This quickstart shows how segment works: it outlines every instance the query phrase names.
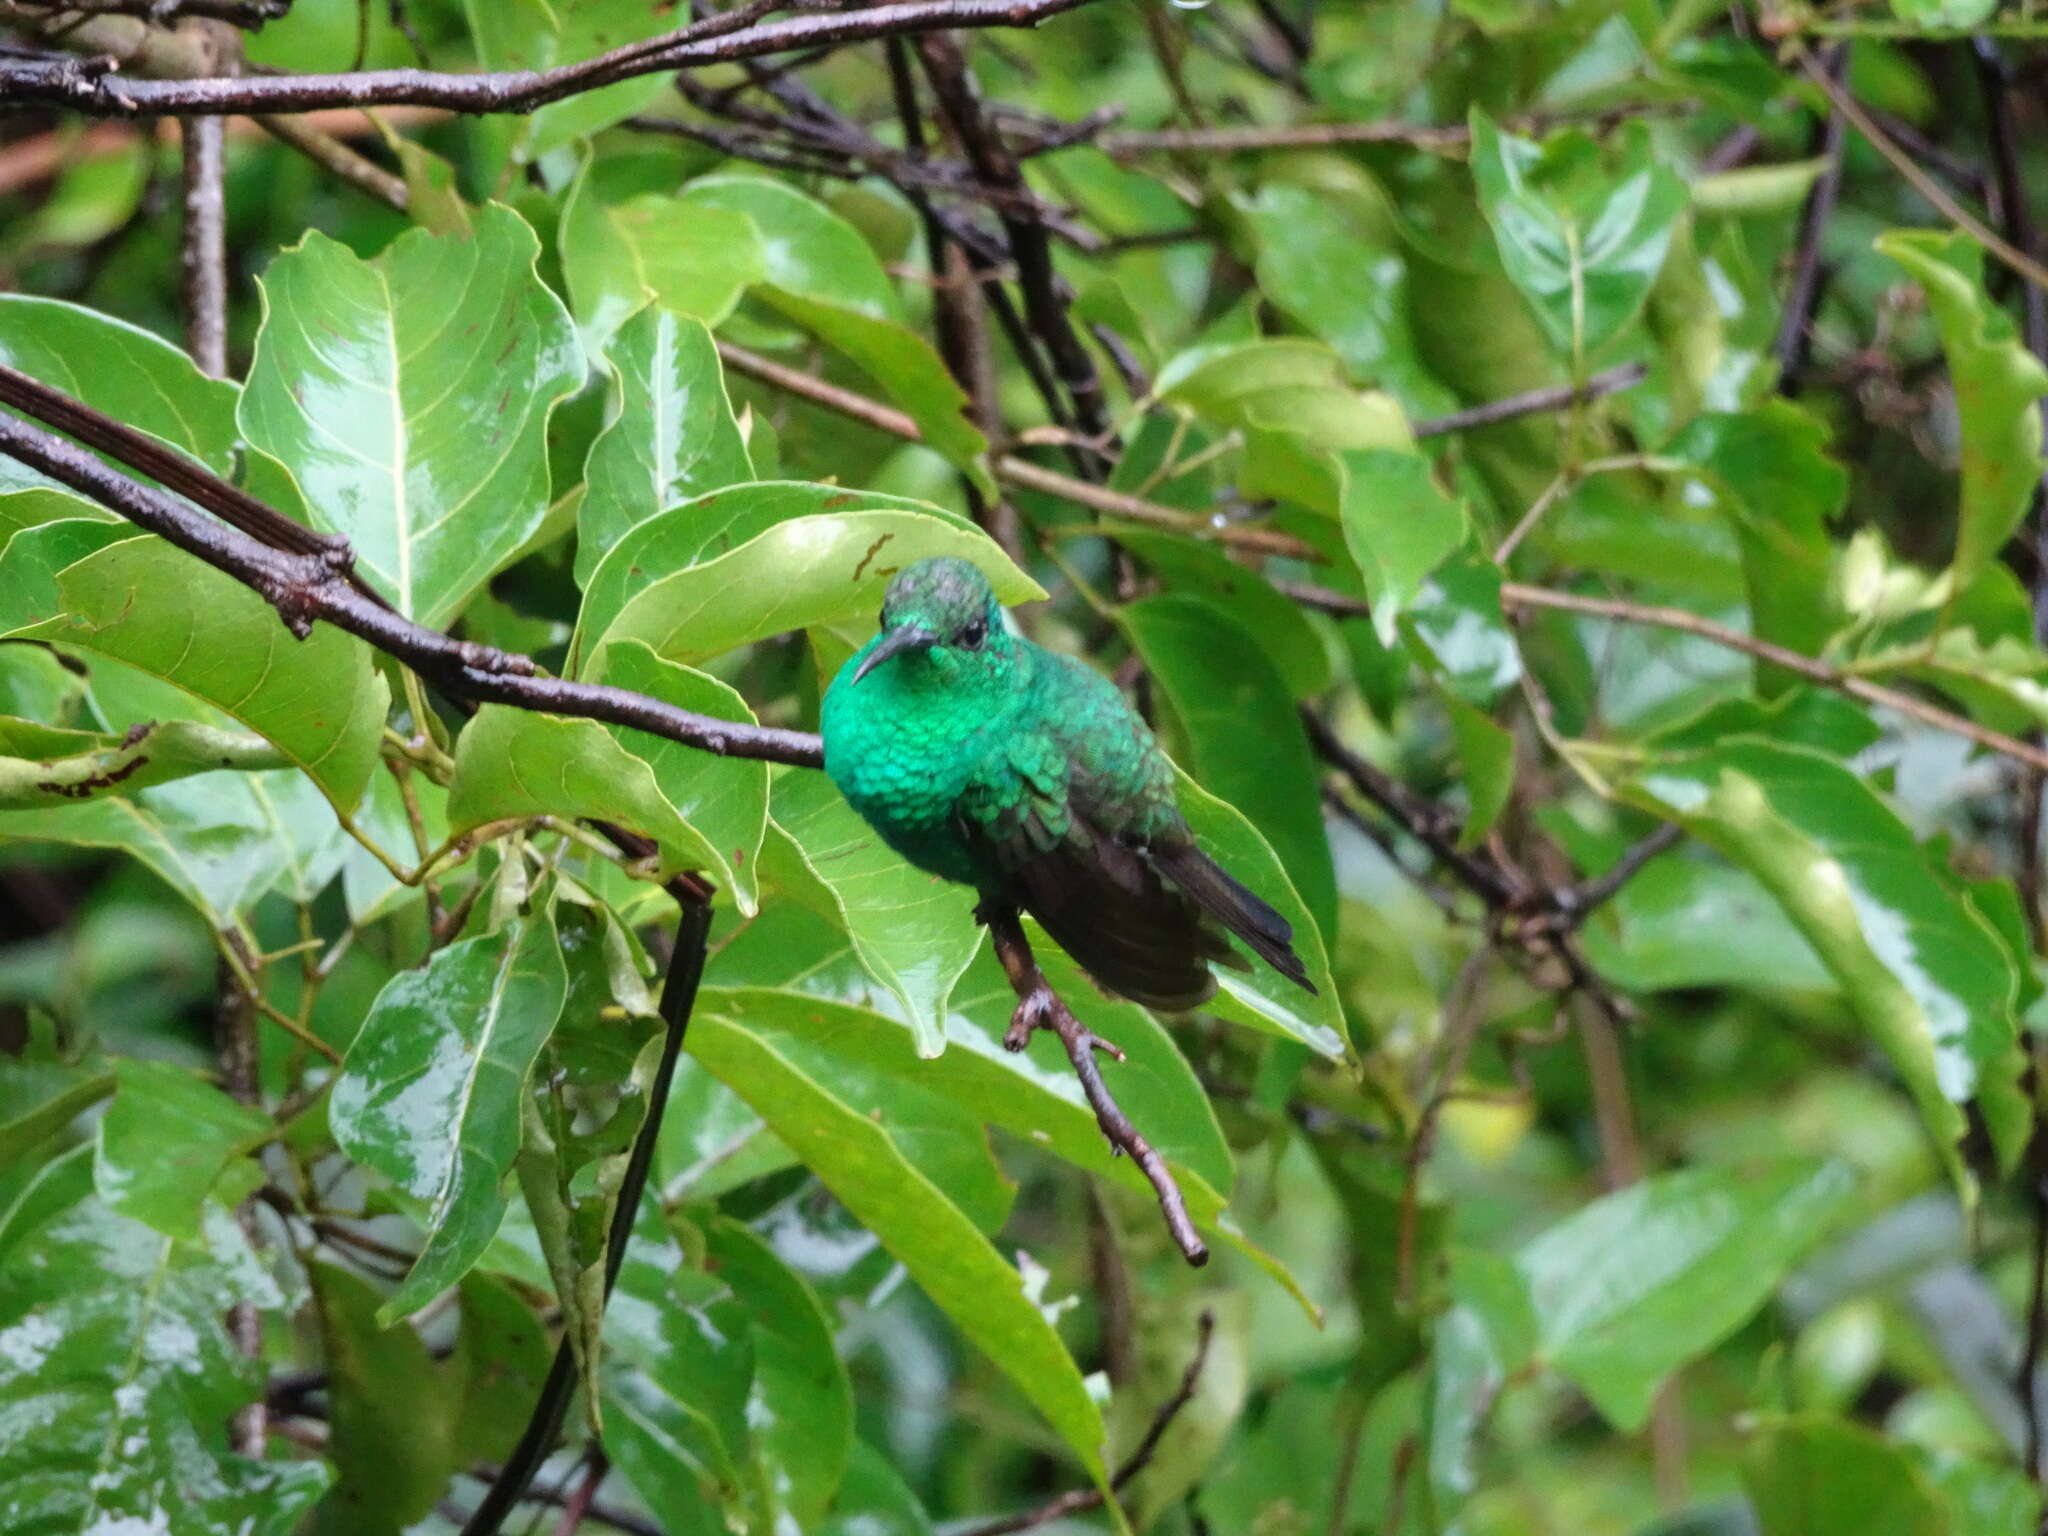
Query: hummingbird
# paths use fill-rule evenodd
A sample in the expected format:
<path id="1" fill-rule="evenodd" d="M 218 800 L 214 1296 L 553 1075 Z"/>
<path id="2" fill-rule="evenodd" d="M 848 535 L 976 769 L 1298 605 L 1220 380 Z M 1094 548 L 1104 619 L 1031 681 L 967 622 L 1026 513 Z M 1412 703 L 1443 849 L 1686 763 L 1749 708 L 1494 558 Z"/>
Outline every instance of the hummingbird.
<path id="1" fill-rule="evenodd" d="M 887 588 L 876 636 L 841 668 L 822 701 L 825 770 L 852 806 L 891 848 L 917 868 L 977 890 L 980 914 L 1024 909 L 1107 992 L 1166 1012 L 1195 1008 L 1215 992 L 1209 961 L 1249 970 L 1223 935 L 1227 929 L 1286 978 L 1314 994 L 1284 917 L 1200 850 L 1176 802 L 1174 770 L 1151 731 L 1107 677 L 1010 631 L 990 584 L 976 566 L 960 558 L 933 558 L 904 567 Z"/>

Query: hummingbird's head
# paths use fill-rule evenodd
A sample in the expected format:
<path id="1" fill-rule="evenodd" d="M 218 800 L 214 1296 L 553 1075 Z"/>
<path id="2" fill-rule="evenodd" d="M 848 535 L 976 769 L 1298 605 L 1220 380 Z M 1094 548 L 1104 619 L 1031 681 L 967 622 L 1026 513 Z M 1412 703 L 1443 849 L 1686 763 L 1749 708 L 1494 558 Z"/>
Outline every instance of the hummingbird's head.
<path id="1" fill-rule="evenodd" d="M 1016 652 L 993 590 L 982 572 L 970 562 L 952 556 L 921 560 L 901 570 L 888 587 L 879 619 L 882 633 L 853 676 L 854 683 L 891 658 L 905 658 L 898 665 L 925 670 L 936 680 L 955 685 L 1005 676 Z"/>

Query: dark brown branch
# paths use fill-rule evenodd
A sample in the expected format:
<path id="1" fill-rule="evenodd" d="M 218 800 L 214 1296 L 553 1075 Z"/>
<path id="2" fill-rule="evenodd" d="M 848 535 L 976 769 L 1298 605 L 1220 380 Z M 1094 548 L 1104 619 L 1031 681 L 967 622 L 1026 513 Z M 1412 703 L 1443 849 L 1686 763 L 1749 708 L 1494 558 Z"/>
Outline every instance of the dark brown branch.
<path id="1" fill-rule="evenodd" d="M 604 1294 L 608 1301 L 625 1256 L 655 1152 L 665 1108 L 707 958 L 713 887 L 687 874 L 669 883 L 669 892 L 680 903 L 681 919 L 667 965 L 658 1007 L 666 1029 L 660 1060 L 649 1088 L 645 1116 L 636 1135 L 619 1187 L 607 1243 Z M 576 1388 L 577 1372 L 572 1345 L 565 1333 L 522 1437 L 481 1503 L 462 1528 L 461 1536 L 494 1536 L 552 1451 Z M 629 837 L 621 841 L 625 851 L 650 847 L 643 840 Z"/>
<path id="2" fill-rule="evenodd" d="M 201 115 L 296 112 L 334 106 L 423 105 L 474 113 L 528 113 L 550 102 L 639 76 L 839 43 L 952 28 L 1028 27 L 1091 0 L 900 0 L 864 9 L 757 22 L 765 6 L 716 14 L 681 30 L 555 69 L 462 74 L 410 69 L 236 78 L 138 79 L 112 72 L 99 60 L 60 58 L 0 61 L 0 99 L 11 105 L 42 103 L 99 115 Z"/>
<path id="3" fill-rule="evenodd" d="M 1543 412 L 1558 410 L 1621 392 L 1641 382 L 1648 372 L 1643 363 L 1628 363 L 1591 376 L 1580 386 L 1556 386 L 1528 391 L 1437 417 L 1424 419 L 1413 423 L 1412 434 L 1420 439 L 1469 430 Z"/>
<path id="4" fill-rule="evenodd" d="M 1681 827 L 1674 823 L 1665 823 L 1630 847 L 1601 875 L 1558 893 L 1558 907 L 1575 925 L 1618 893 L 1622 887 L 1654 859 L 1677 844 L 1684 835 Z"/>
<path id="5" fill-rule="evenodd" d="M 225 212 L 223 190 L 225 151 L 225 120 L 216 116 L 188 118 L 181 123 L 183 211 L 181 250 L 182 284 L 187 350 L 202 373 L 217 379 L 227 374 L 226 335 L 227 322 Z"/>
<path id="6" fill-rule="evenodd" d="M 1213 1314 L 1205 1310 L 1198 1318 L 1195 1350 L 1173 1395 L 1155 1413 L 1142 1440 L 1112 1478 L 1111 1490 L 1120 1492 L 1150 1464 L 1168 1428 L 1193 1399 L 1205 1366 L 1215 1327 Z M 1104 1496 L 1099 1488 L 1075 1489 L 1026 1512 L 965 1530 L 959 1536 L 1011 1536 L 1102 1506 Z"/>
<path id="7" fill-rule="evenodd" d="M 1823 278 L 1821 243 L 1840 190 L 1848 122 L 1840 108 L 1831 106 L 1815 147 L 1824 160 L 1823 171 L 1808 191 L 1801 210 L 1794 271 L 1773 349 L 1779 368 L 1779 392 L 1791 397 L 1799 392 L 1800 375 L 1811 348 L 1811 328 L 1816 315 Z M 1839 80 L 1847 69 L 1848 44 L 1832 46 L 1820 67 L 1830 79 Z"/>
<path id="8" fill-rule="evenodd" d="M 1154 1188 L 1168 1231 L 1190 1265 L 1205 1265 L 1209 1253 L 1187 1214 L 1183 1197 L 1168 1163 L 1134 1127 L 1104 1083 L 1095 1054 L 1103 1051 L 1122 1062 L 1124 1051 L 1081 1024 L 1038 969 L 1016 909 L 985 901 L 976 914 L 988 926 L 995 952 L 1019 1001 L 1003 1043 L 1008 1051 L 1023 1051 L 1034 1031 L 1048 1029 L 1060 1038 L 1085 1096 L 1113 1152 L 1130 1156 Z"/>
<path id="9" fill-rule="evenodd" d="M 287 15 L 292 0 L 0 0 L 0 21 L 15 19 L 15 15 L 34 16 L 40 22 L 59 15 L 103 15 L 126 16 L 162 26 L 187 16 L 222 21 L 247 30 L 260 29 L 264 23 Z"/>
<path id="10" fill-rule="evenodd" d="M 273 605 L 289 628 L 302 637 L 319 620 L 346 630 L 406 664 L 452 696 L 622 724 L 718 754 L 817 767 L 823 762 L 820 742 L 809 733 L 731 722 L 693 713 L 627 690 L 538 676 L 531 658 L 468 642 L 461 642 L 412 622 L 350 584 L 347 575 L 352 556 L 345 541 L 330 541 L 317 553 L 294 553 L 270 548 L 244 532 L 221 525 L 168 494 L 122 475 L 76 445 L 9 415 L 0 414 L 0 451 L 53 478 L 240 581 Z"/>

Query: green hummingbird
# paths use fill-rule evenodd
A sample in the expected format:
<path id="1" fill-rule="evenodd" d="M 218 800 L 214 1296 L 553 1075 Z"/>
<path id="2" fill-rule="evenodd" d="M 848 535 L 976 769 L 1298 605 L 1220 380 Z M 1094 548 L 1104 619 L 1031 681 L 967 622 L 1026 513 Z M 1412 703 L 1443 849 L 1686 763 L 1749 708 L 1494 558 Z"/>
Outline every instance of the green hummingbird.
<path id="1" fill-rule="evenodd" d="M 824 697 L 821 719 L 826 772 L 851 804 L 894 850 L 919 869 L 976 888 L 986 909 L 1024 909 L 1108 992 L 1169 1012 L 1196 1007 L 1215 992 L 1209 960 L 1248 970 L 1218 928 L 1234 933 L 1283 975 L 1314 994 L 1285 918 L 1200 851 L 1177 805 L 1173 768 L 1151 732 L 1108 678 L 1011 632 L 986 577 L 967 560 L 937 557 L 909 565 L 887 587 L 878 635 L 843 666 Z"/>

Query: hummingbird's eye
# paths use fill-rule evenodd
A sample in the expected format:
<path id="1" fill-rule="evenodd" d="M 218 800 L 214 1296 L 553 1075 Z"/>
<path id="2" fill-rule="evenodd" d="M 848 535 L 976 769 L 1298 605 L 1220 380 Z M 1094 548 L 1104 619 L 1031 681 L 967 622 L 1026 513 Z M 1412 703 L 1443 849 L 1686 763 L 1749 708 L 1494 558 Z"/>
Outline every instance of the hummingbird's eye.
<path id="1" fill-rule="evenodd" d="M 980 647 L 986 637 L 987 631 L 985 621 L 977 619 L 964 626 L 959 632 L 957 638 L 960 645 L 971 649 Z"/>

